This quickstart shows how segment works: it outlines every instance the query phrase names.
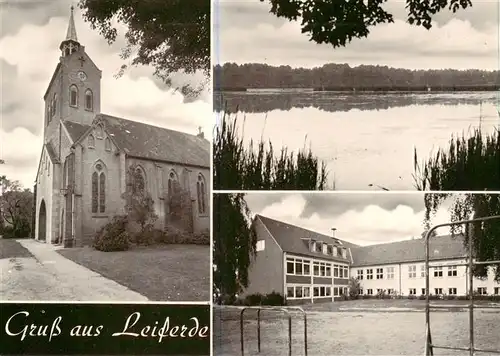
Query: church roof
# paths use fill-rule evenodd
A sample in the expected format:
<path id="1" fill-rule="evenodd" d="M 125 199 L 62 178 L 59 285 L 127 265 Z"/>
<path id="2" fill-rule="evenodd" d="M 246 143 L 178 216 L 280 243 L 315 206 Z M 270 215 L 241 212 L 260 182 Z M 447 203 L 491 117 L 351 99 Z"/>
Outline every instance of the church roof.
<path id="1" fill-rule="evenodd" d="M 86 131 L 90 129 L 90 125 L 83 125 L 75 122 L 69 121 L 64 121 L 64 124 L 73 142 L 76 142 Z"/>
<path id="2" fill-rule="evenodd" d="M 143 123 L 103 114 L 98 114 L 93 122 L 100 121 L 104 122 L 104 128 L 115 144 L 129 156 L 160 161 L 164 161 L 194 166 L 204 167 L 208 168 L 210 165 L 210 144 L 208 140 L 200 137 L 182 132 L 155 126 Z M 66 121 L 65 125 L 71 137 L 75 143 L 80 140 L 91 130 L 92 126 L 84 125 L 68 121 Z"/>
<path id="3" fill-rule="evenodd" d="M 71 41 L 78 42 L 76 31 L 73 12 L 73 6 L 71 6 L 71 12 L 68 27 L 65 41 Z"/>
<path id="4" fill-rule="evenodd" d="M 102 119 L 105 123 L 105 130 L 110 135 L 117 146 L 123 150 L 127 155 L 147 159 L 172 162 L 195 166 L 206 167 L 210 167 L 210 144 L 208 140 L 189 134 L 125 119 L 102 114 L 98 114 L 95 119 Z"/>
<path id="5" fill-rule="evenodd" d="M 53 163 L 59 163 L 59 161 L 55 151 L 51 143 L 49 142 L 45 144 L 45 148 L 50 158 Z"/>

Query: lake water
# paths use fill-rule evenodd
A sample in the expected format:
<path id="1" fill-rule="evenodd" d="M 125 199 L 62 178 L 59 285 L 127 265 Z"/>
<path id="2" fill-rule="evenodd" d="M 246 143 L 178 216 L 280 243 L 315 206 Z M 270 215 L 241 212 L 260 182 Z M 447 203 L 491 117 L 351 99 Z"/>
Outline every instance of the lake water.
<path id="1" fill-rule="evenodd" d="M 238 126 L 246 141 L 263 139 L 272 142 L 275 148 L 285 146 L 295 151 L 309 145 L 314 154 L 327 163 L 330 185 L 337 190 L 376 190 L 382 187 L 391 190 L 415 190 L 413 172 L 414 148 L 421 159 L 427 158 L 440 147 L 447 148 L 452 135 L 460 135 L 480 126 L 485 134 L 494 132 L 500 125 L 500 120 L 497 112 L 498 94 L 494 92 L 416 93 L 361 94 L 323 92 L 293 92 L 268 91 L 251 93 L 239 92 L 215 93 L 214 110 L 220 113 L 223 108 L 234 114 L 237 110 Z"/>

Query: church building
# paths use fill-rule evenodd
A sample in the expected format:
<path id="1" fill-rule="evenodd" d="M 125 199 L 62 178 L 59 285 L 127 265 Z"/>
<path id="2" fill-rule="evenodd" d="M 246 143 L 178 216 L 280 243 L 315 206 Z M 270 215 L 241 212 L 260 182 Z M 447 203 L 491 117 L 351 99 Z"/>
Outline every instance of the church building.
<path id="1" fill-rule="evenodd" d="M 127 188 L 128 172 L 131 166 L 142 179 L 144 189 L 151 195 L 158 218 L 156 227 L 163 229 L 172 224 L 190 233 L 209 231 L 210 187 L 210 144 L 201 131 L 197 136 L 108 115 L 101 113 L 101 71 L 89 56 L 77 39 L 72 8 L 66 37 L 60 46 L 61 56 L 44 96 L 45 106 L 43 138 L 43 146 L 35 183 L 35 238 L 46 243 L 61 244 L 67 247 L 90 245 L 96 232 L 116 215 L 125 214 L 125 200 L 123 196 Z M 185 217 L 175 220 L 169 210 L 174 187 L 181 187 L 187 196 L 191 206 L 183 210 Z"/>

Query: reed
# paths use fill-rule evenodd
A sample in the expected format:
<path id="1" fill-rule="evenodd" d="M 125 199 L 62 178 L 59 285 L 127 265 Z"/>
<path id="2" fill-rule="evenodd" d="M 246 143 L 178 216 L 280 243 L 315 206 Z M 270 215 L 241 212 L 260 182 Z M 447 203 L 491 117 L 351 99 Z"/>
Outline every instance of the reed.
<path id="1" fill-rule="evenodd" d="M 308 149 L 304 148 L 296 153 L 288 151 L 285 146 L 277 153 L 271 142 L 266 145 L 263 140 L 256 142 L 252 141 L 246 146 L 243 141 L 243 135 L 239 135 L 237 131 L 238 117 L 231 118 L 225 111 L 221 122 L 215 129 L 213 148 L 214 190 L 325 190 L 327 185 L 327 176 L 326 163 L 314 156 L 310 147 Z"/>
<path id="2" fill-rule="evenodd" d="M 448 149 L 439 149 L 436 155 L 420 162 L 415 147 L 414 154 L 414 172 L 413 176 L 416 189 L 421 190 L 450 191 L 469 191 L 500 190 L 500 131 L 496 130 L 493 134 L 483 135 L 480 129 L 475 129 L 468 135 L 457 136 L 451 138 Z"/>

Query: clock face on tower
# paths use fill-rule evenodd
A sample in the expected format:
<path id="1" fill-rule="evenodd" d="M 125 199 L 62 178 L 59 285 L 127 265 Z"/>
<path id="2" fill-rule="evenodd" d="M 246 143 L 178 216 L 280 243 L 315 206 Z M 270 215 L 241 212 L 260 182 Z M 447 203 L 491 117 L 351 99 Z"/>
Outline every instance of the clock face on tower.
<path id="1" fill-rule="evenodd" d="M 85 81 L 87 78 L 87 76 L 85 72 L 81 71 L 80 70 L 77 74 L 78 78 L 82 81 Z"/>

